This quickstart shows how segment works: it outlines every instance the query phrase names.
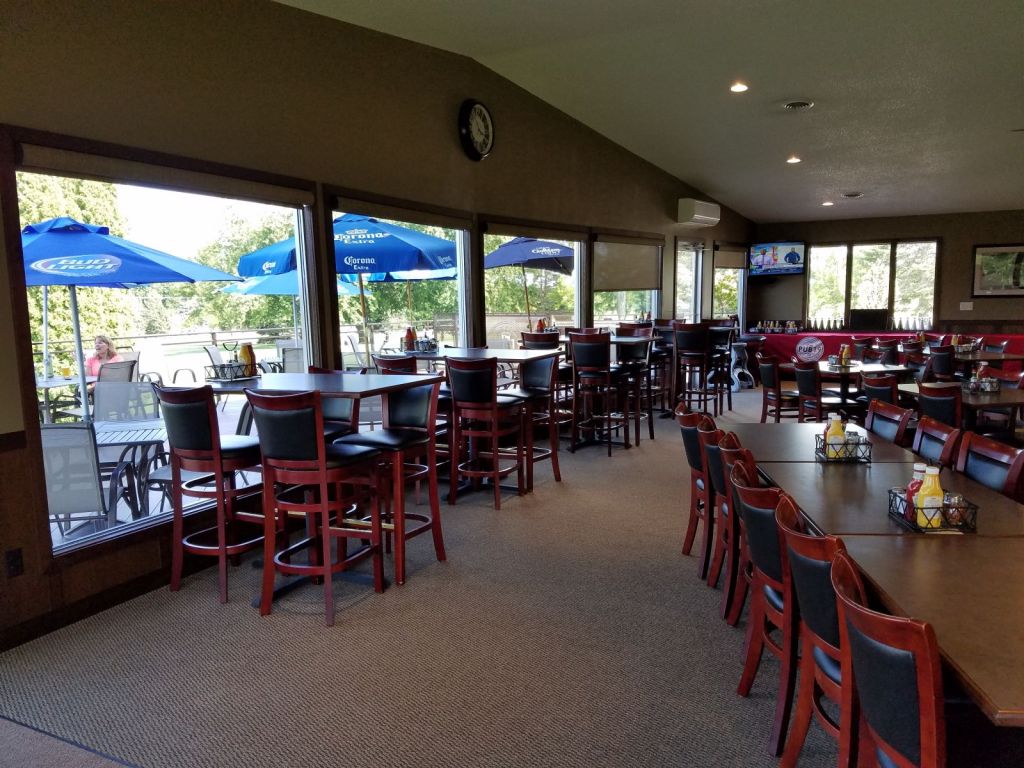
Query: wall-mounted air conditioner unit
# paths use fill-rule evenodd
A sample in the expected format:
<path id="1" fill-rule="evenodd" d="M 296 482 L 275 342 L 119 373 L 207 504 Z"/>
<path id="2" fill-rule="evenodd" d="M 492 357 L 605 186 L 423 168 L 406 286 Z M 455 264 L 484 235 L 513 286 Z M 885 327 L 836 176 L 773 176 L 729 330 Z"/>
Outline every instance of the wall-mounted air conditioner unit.
<path id="1" fill-rule="evenodd" d="M 693 226 L 707 227 L 717 225 L 720 220 L 720 205 L 697 200 L 692 198 L 681 198 L 678 202 L 678 223 Z"/>

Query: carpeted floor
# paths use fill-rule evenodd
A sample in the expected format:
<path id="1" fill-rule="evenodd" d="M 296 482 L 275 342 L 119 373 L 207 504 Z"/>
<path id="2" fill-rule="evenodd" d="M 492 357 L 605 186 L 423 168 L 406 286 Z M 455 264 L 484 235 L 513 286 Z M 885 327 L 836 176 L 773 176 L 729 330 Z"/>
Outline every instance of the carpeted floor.
<path id="1" fill-rule="evenodd" d="M 697 580 L 695 560 L 679 553 L 687 500 L 687 471 L 675 422 L 657 419 L 657 439 L 608 458 L 600 447 L 562 454 L 564 483 L 555 484 L 542 464 L 533 495 L 505 498 L 501 512 L 492 510 L 489 495 L 475 494 L 442 509 L 449 561 L 436 563 L 427 537 L 411 543 L 409 582 L 377 596 L 367 587 L 337 582 L 337 626 L 324 628 L 320 587 L 301 588 L 276 603 L 272 616 L 261 618 L 250 604 L 260 574 L 247 563 L 232 571 L 231 602 L 223 606 L 216 601 L 216 575 L 211 568 L 187 580 L 178 594 L 158 590 L 0 655 L 0 715 L 145 768 L 187 768 L 322 765 L 369 766 L 776 766 L 766 749 L 778 670 L 766 660 L 751 698 L 736 696 L 744 628 L 729 628 L 717 617 L 720 594 Z M 830 740 L 813 726 L 801 766 L 832 766 L 836 755 Z M 731 419 L 757 418 L 760 393 L 743 394 Z"/>

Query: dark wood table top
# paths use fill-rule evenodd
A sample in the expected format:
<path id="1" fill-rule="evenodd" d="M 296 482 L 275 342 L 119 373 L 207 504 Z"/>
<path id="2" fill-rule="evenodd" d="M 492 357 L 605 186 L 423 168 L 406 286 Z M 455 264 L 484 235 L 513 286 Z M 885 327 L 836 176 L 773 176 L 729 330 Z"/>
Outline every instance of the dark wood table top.
<path id="1" fill-rule="evenodd" d="M 958 493 L 979 507 L 977 515 L 977 534 L 911 533 L 888 517 L 888 490 L 892 487 L 905 487 L 911 476 L 911 464 L 874 462 L 869 464 L 807 462 L 758 462 L 759 469 L 777 485 L 790 494 L 818 532 L 839 535 L 856 534 L 969 537 L 1024 536 L 1024 506 L 958 473 L 943 469 L 940 479 L 943 490 Z"/>
<path id="2" fill-rule="evenodd" d="M 432 383 L 444 383 L 444 376 L 427 374 L 405 375 L 363 374 L 355 373 L 268 373 L 258 377 L 230 381 L 208 382 L 215 392 L 230 393 L 240 393 L 247 389 L 262 392 L 296 392 L 317 390 L 325 395 L 347 397 L 357 399 L 370 397 Z"/>
<path id="3" fill-rule="evenodd" d="M 846 377 L 863 374 L 880 374 L 889 373 L 896 374 L 910 372 L 909 368 L 904 365 L 872 363 L 865 363 L 853 360 L 849 366 L 833 366 L 826 360 L 819 360 L 818 364 L 822 377 Z"/>
<path id="4" fill-rule="evenodd" d="M 744 423 L 729 426 L 726 430 L 734 432 L 743 446 L 751 451 L 758 462 L 815 462 L 815 436 L 823 434 L 827 427 L 826 423 L 805 423 L 784 422 L 780 423 Z M 913 463 L 919 460 L 913 453 L 886 440 L 868 432 L 861 426 L 847 425 L 861 435 L 866 435 L 872 447 L 872 461 L 890 463 Z"/>
<path id="5" fill-rule="evenodd" d="M 1001 409 L 1024 405 L 1024 390 L 1009 385 L 1003 381 L 1000 391 L 996 392 L 962 393 L 962 400 L 963 406 L 974 410 Z M 904 393 L 916 397 L 919 393 L 919 387 L 917 383 L 899 384 L 899 390 Z M 961 382 L 948 382 L 935 386 L 941 386 L 962 388 Z"/>
<path id="6" fill-rule="evenodd" d="M 914 535 L 910 536 L 844 536 L 844 543 L 890 612 L 927 621 L 933 624 L 943 657 L 950 664 L 974 700 L 994 723 L 1010 726 L 1024 726 L 1024 666 L 1021 662 L 1024 643 L 1024 550 L 1023 538 L 992 538 L 977 536 Z"/>
<path id="7" fill-rule="evenodd" d="M 1015 353 L 988 351 L 981 350 L 973 352 L 955 353 L 956 360 L 963 362 L 991 362 L 1014 361 L 1020 361 L 1024 360 L 1024 354 L 1020 353 Z"/>

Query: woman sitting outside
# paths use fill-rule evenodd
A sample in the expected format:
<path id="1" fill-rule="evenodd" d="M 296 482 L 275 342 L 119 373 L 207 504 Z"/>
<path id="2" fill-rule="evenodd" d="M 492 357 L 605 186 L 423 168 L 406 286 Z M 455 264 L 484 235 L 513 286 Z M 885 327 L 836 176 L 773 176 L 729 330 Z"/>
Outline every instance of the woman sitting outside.
<path id="1" fill-rule="evenodd" d="M 94 344 L 95 354 L 87 359 L 85 363 L 86 375 L 99 377 L 99 368 L 106 363 L 120 362 L 124 359 L 119 355 L 115 346 L 110 338 L 104 335 L 96 335 Z"/>

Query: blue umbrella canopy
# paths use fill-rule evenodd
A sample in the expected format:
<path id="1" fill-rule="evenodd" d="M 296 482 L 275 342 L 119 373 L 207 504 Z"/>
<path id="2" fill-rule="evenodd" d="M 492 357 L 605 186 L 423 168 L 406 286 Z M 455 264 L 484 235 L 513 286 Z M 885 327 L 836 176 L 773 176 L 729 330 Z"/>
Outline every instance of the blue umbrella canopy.
<path id="1" fill-rule="evenodd" d="M 543 269 L 569 275 L 573 273 L 575 254 L 573 248 L 552 242 L 523 237 L 517 237 L 504 244 L 485 256 L 484 269 L 505 266 L 521 266 L 534 269 Z"/>
<path id="2" fill-rule="evenodd" d="M 81 391 L 86 392 L 86 381 L 82 355 L 81 332 L 77 308 L 76 286 L 128 288 L 147 284 L 167 282 L 237 281 L 235 276 L 109 234 L 109 227 L 83 223 L 67 217 L 58 217 L 25 227 L 21 232 L 26 286 L 67 286 L 69 291 L 76 360 Z M 89 420 L 88 398 L 83 397 L 84 420 Z"/>
<path id="3" fill-rule="evenodd" d="M 297 270 L 283 273 L 274 273 L 251 277 L 241 282 L 232 283 L 220 290 L 224 293 L 243 295 L 278 295 L 299 296 L 299 283 Z M 359 294 L 358 287 L 350 282 L 338 279 L 338 296 L 355 296 Z"/>
<path id="4" fill-rule="evenodd" d="M 424 270 L 454 270 L 456 266 L 456 247 L 453 242 L 372 218 L 353 214 L 346 214 L 335 219 L 333 228 L 336 268 L 337 274 L 363 274 L 365 279 L 372 281 L 394 281 L 406 279 L 424 279 L 421 277 L 401 277 L 401 273 Z M 296 269 L 295 238 L 289 238 L 245 255 L 239 260 L 238 273 L 244 277 L 285 273 Z"/>
<path id="5" fill-rule="evenodd" d="M 155 249 L 111 235 L 108 227 L 82 223 L 66 217 L 59 217 L 25 227 L 21 232 L 27 286 L 78 286 L 126 288 L 160 282 L 237 281 L 237 277 L 189 260 L 179 258 Z"/>

